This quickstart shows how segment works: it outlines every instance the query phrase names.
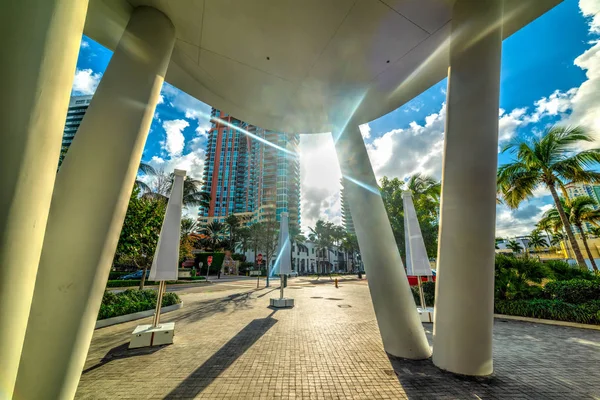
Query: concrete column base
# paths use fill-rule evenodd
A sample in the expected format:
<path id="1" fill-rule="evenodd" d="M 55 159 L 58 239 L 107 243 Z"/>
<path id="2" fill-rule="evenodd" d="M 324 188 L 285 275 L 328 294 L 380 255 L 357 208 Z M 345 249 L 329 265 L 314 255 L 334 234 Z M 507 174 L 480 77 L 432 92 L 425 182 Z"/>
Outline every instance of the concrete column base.
<path id="1" fill-rule="evenodd" d="M 280 308 L 290 308 L 294 307 L 295 303 L 293 298 L 271 298 L 270 301 L 270 305 L 271 307 Z"/>
<path id="2" fill-rule="evenodd" d="M 156 327 L 152 327 L 150 324 L 137 326 L 132 333 L 132 336 L 130 342 L 129 349 L 144 347 L 148 347 L 164 345 L 173 343 L 173 339 L 175 332 L 175 322 L 169 322 L 167 323 L 162 323 Z"/>

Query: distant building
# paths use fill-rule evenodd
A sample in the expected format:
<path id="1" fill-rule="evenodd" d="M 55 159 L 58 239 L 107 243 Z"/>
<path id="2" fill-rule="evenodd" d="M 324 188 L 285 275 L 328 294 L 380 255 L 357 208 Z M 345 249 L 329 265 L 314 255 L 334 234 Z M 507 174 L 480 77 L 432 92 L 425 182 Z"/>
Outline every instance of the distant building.
<path id="1" fill-rule="evenodd" d="M 329 249 L 325 250 L 318 249 L 315 243 L 307 241 L 301 244 L 295 243 L 292 247 L 292 270 L 301 274 L 314 274 L 319 273 L 324 274 L 332 272 L 351 272 L 359 269 L 358 253 L 347 253 L 343 250 L 335 246 L 331 246 Z M 245 253 L 248 262 L 255 262 L 255 256 L 254 251 L 250 250 Z M 273 259 L 268 262 L 272 266 L 276 260 Z M 259 253 L 265 254 L 260 249 Z"/>
<path id="2" fill-rule="evenodd" d="M 204 174 L 204 190 L 211 195 L 210 207 L 200 208 L 198 222 L 202 224 L 216 220 L 222 221 L 229 215 L 234 214 L 246 221 L 252 223 L 260 220 L 265 211 L 274 208 L 277 222 L 282 212 L 288 212 L 291 225 L 300 226 L 300 179 L 299 160 L 296 156 L 299 140 L 299 135 L 271 131 L 248 124 L 216 109 L 211 110 L 212 123 L 208 136 Z M 291 154 L 264 143 L 261 139 L 277 146 L 291 151 Z"/>
<path id="3" fill-rule="evenodd" d="M 594 208 L 596 209 L 600 208 L 600 185 L 594 185 L 579 183 L 570 183 L 565 185 L 565 189 L 568 195 L 571 200 L 577 197 L 587 196 L 593 199 L 597 204 Z M 583 226 L 585 232 L 588 232 L 594 226 L 587 221 Z M 576 226 L 572 226 L 574 233 L 580 233 Z"/>
<path id="4" fill-rule="evenodd" d="M 70 146 L 81 122 L 88 108 L 93 96 L 89 95 L 90 96 L 72 96 L 70 100 L 64 130 L 62 142 L 62 147 L 68 149 Z"/>
<path id="5" fill-rule="evenodd" d="M 340 178 L 341 188 L 340 194 L 341 202 L 342 224 L 347 233 L 355 235 L 355 230 L 350 210 L 348 202 L 346 196 L 346 186 L 348 181 L 344 178 Z"/>

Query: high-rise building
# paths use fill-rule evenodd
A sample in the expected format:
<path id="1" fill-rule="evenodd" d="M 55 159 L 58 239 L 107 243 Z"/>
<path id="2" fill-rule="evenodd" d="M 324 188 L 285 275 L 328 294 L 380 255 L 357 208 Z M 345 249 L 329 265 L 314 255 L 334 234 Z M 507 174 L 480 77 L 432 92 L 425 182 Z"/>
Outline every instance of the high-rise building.
<path id="1" fill-rule="evenodd" d="M 290 223 L 300 225 L 300 183 L 299 160 L 296 155 L 299 142 L 299 135 L 271 131 L 248 124 L 218 110 L 213 109 L 211 113 L 212 123 L 208 136 L 204 174 L 204 190 L 210 194 L 211 200 L 208 208 L 199 208 L 199 222 L 206 223 L 214 220 L 223 221 L 228 215 L 237 214 L 246 222 L 258 222 L 266 210 L 275 210 L 277 222 L 281 213 L 287 211 L 290 215 Z M 262 141 L 252 137 L 252 135 L 271 143 L 276 146 L 270 146 Z M 281 151 L 282 147 L 290 152 Z"/>
<path id="2" fill-rule="evenodd" d="M 587 196 L 594 200 L 598 205 L 593 206 L 594 210 L 600 208 L 600 185 L 593 185 L 581 183 L 570 183 L 565 185 L 565 189 L 570 199 L 572 200 L 577 197 Z M 585 232 L 587 232 L 594 226 L 588 222 L 584 222 L 583 227 Z M 578 230 L 574 225 L 573 228 L 574 232 L 578 232 Z"/>
<path id="3" fill-rule="evenodd" d="M 340 194 L 341 202 L 342 222 L 343 226 L 347 233 L 355 235 L 355 230 L 347 199 L 346 198 L 346 188 L 347 180 L 342 177 L 340 181 L 341 185 L 341 189 Z"/>
<path id="4" fill-rule="evenodd" d="M 62 147 L 66 148 L 70 147 L 74 137 L 88 107 L 93 96 L 89 95 L 85 96 L 72 96 L 70 99 L 62 141 Z"/>

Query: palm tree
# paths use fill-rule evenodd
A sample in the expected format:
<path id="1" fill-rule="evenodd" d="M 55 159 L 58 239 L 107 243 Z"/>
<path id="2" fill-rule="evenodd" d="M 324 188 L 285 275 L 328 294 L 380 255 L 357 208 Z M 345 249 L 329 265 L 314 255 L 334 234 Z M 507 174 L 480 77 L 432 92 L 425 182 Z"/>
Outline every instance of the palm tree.
<path id="1" fill-rule="evenodd" d="M 598 270 L 597 266 L 589 248 L 586 235 L 583 226 L 584 223 L 591 223 L 597 225 L 600 220 L 600 210 L 595 210 L 594 208 L 597 204 L 594 200 L 587 196 L 581 196 L 573 199 L 569 205 L 565 201 L 561 201 L 566 214 L 568 216 L 570 224 L 576 226 L 579 231 L 590 262 L 594 270 Z M 554 208 L 547 211 L 544 217 L 553 220 L 558 228 L 563 228 L 562 222 L 559 218 L 558 211 Z"/>
<path id="2" fill-rule="evenodd" d="M 188 236 L 196 231 L 198 227 L 197 222 L 194 218 L 185 217 L 181 219 L 181 236 L 182 238 Z"/>
<path id="3" fill-rule="evenodd" d="M 201 190 L 202 186 L 202 182 L 189 176 L 187 176 L 184 181 L 183 190 L 183 205 L 191 207 L 203 207 L 208 208 L 210 204 L 210 194 Z M 171 179 L 174 183 L 174 176 L 175 175 L 171 174 Z"/>
<path id="4" fill-rule="evenodd" d="M 201 192 L 202 182 L 187 175 L 184 180 L 183 189 L 183 198 L 182 202 L 184 207 L 203 207 L 208 208 L 210 204 L 210 193 L 202 191 Z M 156 173 L 158 182 L 155 186 L 154 190 L 152 190 L 146 185 L 147 190 L 144 194 L 144 197 L 157 199 L 163 199 L 168 202 L 175 176 L 173 173 L 167 175 L 163 172 Z"/>
<path id="5" fill-rule="evenodd" d="M 600 219 L 600 211 L 594 208 L 597 204 L 594 200 L 587 196 L 583 196 L 573 199 L 571 203 L 570 222 L 577 227 L 581 235 L 583 243 L 594 271 L 599 271 L 588 244 L 586 234 L 583 228 L 583 224 L 587 222 L 597 224 Z"/>
<path id="6" fill-rule="evenodd" d="M 559 232 L 552 235 L 551 240 L 551 245 L 554 246 L 560 245 L 563 240 L 564 240 L 564 236 L 563 234 Z"/>
<path id="7" fill-rule="evenodd" d="M 307 240 L 302 234 L 299 228 L 296 224 L 289 225 L 289 236 L 291 243 L 293 249 L 294 246 L 298 247 L 298 251 L 302 249 L 308 249 L 302 244 Z M 291 259 L 292 265 L 294 265 L 293 261 L 294 259 L 292 251 Z M 298 271 L 298 269 L 295 270 Z"/>
<path id="8" fill-rule="evenodd" d="M 316 244 L 317 250 L 322 252 L 323 262 L 325 257 L 323 252 L 327 251 L 328 261 L 329 263 L 329 248 L 331 245 L 331 227 L 334 225 L 329 222 L 326 222 L 322 220 L 318 220 L 316 223 L 314 228 L 309 227 L 310 230 L 309 239 Z M 318 258 L 317 261 L 318 264 Z"/>
<path id="9" fill-rule="evenodd" d="M 234 214 L 230 214 L 225 220 L 225 226 L 229 232 L 229 245 L 231 250 L 235 252 L 237 241 L 236 242 L 237 236 L 237 232 L 239 228 L 240 223 L 240 219 Z"/>
<path id="10" fill-rule="evenodd" d="M 520 253 L 523 249 L 523 247 L 520 243 L 515 240 L 509 240 L 506 246 L 514 252 L 516 253 Z"/>
<path id="11" fill-rule="evenodd" d="M 156 170 L 149 164 L 143 163 L 145 162 L 140 162 L 138 169 L 138 176 L 136 176 L 135 185 L 139 188 L 141 193 L 143 194 L 151 191 L 150 187 L 145 183 L 139 179 L 139 175 L 148 175 L 152 176 L 156 175 Z"/>
<path id="12" fill-rule="evenodd" d="M 589 229 L 589 233 L 596 237 L 600 237 L 600 227 L 593 227 Z"/>
<path id="13" fill-rule="evenodd" d="M 439 207 L 441 192 L 441 183 L 434 179 L 434 178 L 417 173 L 411 176 L 410 176 L 406 184 L 406 188 L 412 192 L 414 202 L 417 209 L 426 210 L 435 218 L 437 218 L 439 213 Z"/>
<path id="14" fill-rule="evenodd" d="M 536 227 L 537 226 L 538 230 L 542 230 L 547 234 L 548 238 L 552 238 L 551 231 L 557 232 L 555 221 L 549 218 L 545 217 L 544 217 L 537 223 Z"/>
<path id="15" fill-rule="evenodd" d="M 548 244 L 545 238 L 542 237 L 541 233 L 538 229 L 534 229 L 529 236 L 529 247 L 533 246 L 536 251 L 538 251 L 540 247 L 548 247 Z"/>
<path id="16" fill-rule="evenodd" d="M 587 268 L 585 262 L 557 193 L 557 187 L 566 195 L 564 187 L 565 182 L 590 183 L 600 182 L 600 173 L 588 170 L 593 166 L 600 163 L 600 149 L 594 149 L 577 152 L 572 151 L 574 146 L 583 142 L 593 142 L 594 138 L 582 128 L 578 127 L 572 128 L 555 126 L 548 130 L 542 138 L 533 138 L 528 141 L 515 141 L 504 147 L 503 152 L 509 151 L 516 156 L 515 160 L 508 164 L 501 166 L 498 171 L 498 188 L 506 204 L 511 208 L 516 209 L 522 201 L 533 196 L 533 191 L 541 185 L 545 186 L 550 190 L 562 222 L 580 267 Z"/>
<path id="17" fill-rule="evenodd" d="M 247 251 L 249 247 L 250 239 L 250 228 L 246 227 L 243 227 L 238 230 L 238 236 L 241 246 L 242 253 L 245 254 Z"/>
<path id="18" fill-rule="evenodd" d="M 213 221 L 203 228 L 200 232 L 205 235 L 204 242 L 207 246 L 213 250 L 213 251 L 220 246 L 222 246 L 224 237 L 224 232 L 225 228 L 223 224 L 217 221 Z"/>

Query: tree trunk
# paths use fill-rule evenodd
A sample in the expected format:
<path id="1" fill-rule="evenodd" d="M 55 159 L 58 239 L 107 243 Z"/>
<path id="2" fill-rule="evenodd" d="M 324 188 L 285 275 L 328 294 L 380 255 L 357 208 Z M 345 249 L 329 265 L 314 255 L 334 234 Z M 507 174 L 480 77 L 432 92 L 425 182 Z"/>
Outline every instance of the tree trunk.
<path id="1" fill-rule="evenodd" d="M 587 271 L 587 266 L 584 259 L 578 244 L 574 236 L 572 228 L 568 219 L 565 213 L 554 186 L 552 185 L 548 185 L 551 193 L 565 230 L 574 252 L 577 262 L 581 268 L 585 268 Z"/>
<path id="2" fill-rule="evenodd" d="M 583 243 L 585 248 L 591 264 L 594 271 L 598 271 L 598 268 L 596 264 L 594 259 L 587 242 L 587 239 L 584 233 L 582 225 L 578 225 L 578 228 L 581 234 Z"/>
<path id="3" fill-rule="evenodd" d="M 146 278 L 147 264 L 143 269 L 143 273 L 140 281 L 139 290 L 143 290 Z"/>

